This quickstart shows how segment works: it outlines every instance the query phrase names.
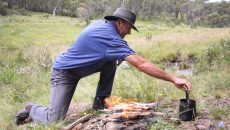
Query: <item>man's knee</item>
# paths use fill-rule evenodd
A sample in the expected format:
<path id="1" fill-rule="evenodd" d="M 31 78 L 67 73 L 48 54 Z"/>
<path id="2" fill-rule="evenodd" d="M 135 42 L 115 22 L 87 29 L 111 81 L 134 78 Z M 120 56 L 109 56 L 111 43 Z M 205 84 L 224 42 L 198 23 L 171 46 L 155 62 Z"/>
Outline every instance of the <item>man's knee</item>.
<path id="1" fill-rule="evenodd" d="M 53 113 L 48 116 L 47 118 L 47 122 L 44 124 L 49 125 L 51 125 L 49 124 L 55 123 L 63 119 L 64 119 L 65 115 L 63 113 L 59 112 L 55 113 Z"/>

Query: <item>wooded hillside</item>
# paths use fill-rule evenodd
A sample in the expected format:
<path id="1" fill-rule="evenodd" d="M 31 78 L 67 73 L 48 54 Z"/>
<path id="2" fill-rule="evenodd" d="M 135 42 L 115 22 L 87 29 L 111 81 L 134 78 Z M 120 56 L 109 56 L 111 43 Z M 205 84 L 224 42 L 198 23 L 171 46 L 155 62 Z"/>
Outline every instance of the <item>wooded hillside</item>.
<path id="1" fill-rule="evenodd" d="M 171 20 L 177 23 L 181 23 L 182 22 L 188 24 L 192 27 L 195 25 L 199 25 L 215 27 L 230 27 L 230 2 L 223 1 L 219 3 L 210 3 L 206 0 L 151 0 L 86 0 L 25 0 L 0 0 L 0 15 L 8 15 L 14 13 L 23 14 L 25 15 L 27 10 L 31 11 L 51 13 L 54 15 L 64 15 L 68 16 L 81 18 L 85 20 L 89 24 L 90 20 L 100 18 L 108 14 L 113 14 L 114 10 L 119 7 L 125 7 L 132 10 L 137 14 L 139 19 L 144 20 L 162 20 L 166 21 Z"/>

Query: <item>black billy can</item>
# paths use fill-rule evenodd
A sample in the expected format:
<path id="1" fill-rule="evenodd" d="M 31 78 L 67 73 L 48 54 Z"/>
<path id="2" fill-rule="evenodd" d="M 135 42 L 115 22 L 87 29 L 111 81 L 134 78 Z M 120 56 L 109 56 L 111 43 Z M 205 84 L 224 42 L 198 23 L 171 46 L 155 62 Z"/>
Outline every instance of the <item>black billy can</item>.
<path id="1" fill-rule="evenodd" d="M 189 99 L 189 93 L 190 92 L 186 91 L 186 99 L 182 99 L 180 100 L 179 111 L 179 118 L 183 121 L 190 121 L 195 119 L 196 115 L 196 101 L 192 100 Z"/>

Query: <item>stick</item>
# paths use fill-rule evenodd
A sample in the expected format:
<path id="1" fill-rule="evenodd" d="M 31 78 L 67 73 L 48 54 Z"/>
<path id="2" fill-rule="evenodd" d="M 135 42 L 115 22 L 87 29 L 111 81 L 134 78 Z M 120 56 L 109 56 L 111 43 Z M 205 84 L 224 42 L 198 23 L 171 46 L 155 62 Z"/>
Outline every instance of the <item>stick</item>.
<path id="1" fill-rule="evenodd" d="M 152 107 L 157 106 L 157 102 L 151 103 L 144 103 L 134 102 L 130 102 L 130 103 L 143 107 Z"/>
<path id="2" fill-rule="evenodd" d="M 75 126 L 80 123 L 82 123 L 90 119 L 93 115 L 94 114 L 87 114 L 87 115 L 80 118 L 67 126 L 62 129 L 63 130 L 70 130 Z"/>

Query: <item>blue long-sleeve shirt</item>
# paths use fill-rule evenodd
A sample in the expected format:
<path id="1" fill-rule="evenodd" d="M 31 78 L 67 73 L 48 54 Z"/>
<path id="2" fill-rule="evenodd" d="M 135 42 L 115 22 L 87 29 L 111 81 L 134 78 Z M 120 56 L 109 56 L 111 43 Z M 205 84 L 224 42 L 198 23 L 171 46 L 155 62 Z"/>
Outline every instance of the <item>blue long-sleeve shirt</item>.
<path id="1" fill-rule="evenodd" d="M 65 69 L 76 69 L 79 75 L 84 76 L 88 75 L 92 73 L 100 67 L 107 61 L 123 61 L 126 56 L 134 54 L 135 52 L 130 48 L 125 40 L 121 38 L 121 37 L 117 31 L 116 27 L 114 22 L 106 21 L 98 21 L 91 24 L 82 31 L 72 46 L 68 49 L 66 53 L 60 54 L 55 61 L 52 68 L 64 70 Z"/>

